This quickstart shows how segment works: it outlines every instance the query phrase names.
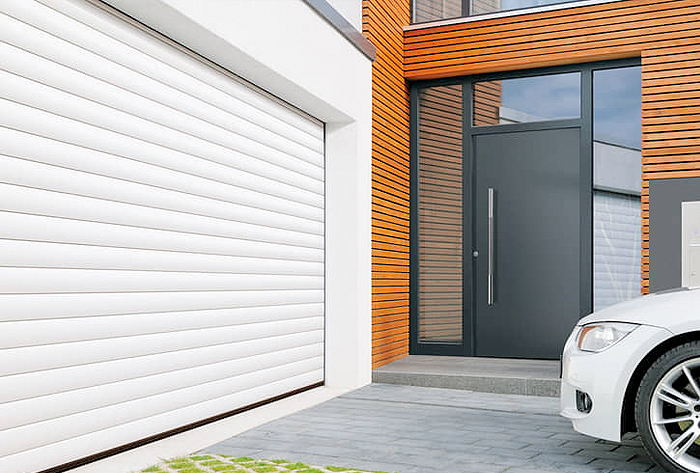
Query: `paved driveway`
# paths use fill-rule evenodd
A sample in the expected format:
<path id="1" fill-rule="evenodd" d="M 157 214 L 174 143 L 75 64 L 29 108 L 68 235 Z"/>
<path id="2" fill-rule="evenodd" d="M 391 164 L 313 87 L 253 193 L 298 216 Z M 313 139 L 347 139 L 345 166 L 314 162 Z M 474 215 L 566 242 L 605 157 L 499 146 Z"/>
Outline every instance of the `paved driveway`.
<path id="1" fill-rule="evenodd" d="M 654 468 L 635 437 L 626 438 L 622 445 L 600 441 L 575 433 L 569 422 L 558 416 L 558 399 L 526 396 L 488 394 L 457 390 L 380 384 L 373 384 L 317 406 L 269 423 L 210 447 L 207 452 L 229 455 L 271 459 L 283 458 L 322 466 L 329 465 L 404 473 L 486 473 L 497 472 L 520 473 L 553 472 L 576 473 L 599 472 L 662 472 L 658 467 Z"/>

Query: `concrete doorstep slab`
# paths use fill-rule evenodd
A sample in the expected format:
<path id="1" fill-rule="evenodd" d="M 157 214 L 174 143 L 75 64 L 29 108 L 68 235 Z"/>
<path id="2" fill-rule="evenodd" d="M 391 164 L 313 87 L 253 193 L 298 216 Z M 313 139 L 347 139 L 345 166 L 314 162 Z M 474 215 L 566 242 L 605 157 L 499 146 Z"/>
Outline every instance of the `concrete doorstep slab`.
<path id="1" fill-rule="evenodd" d="M 533 360 L 412 355 L 374 370 L 372 377 L 373 382 L 378 383 L 428 387 L 458 389 L 491 393 L 551 397 L 558 397 L 560 391 L 559 362 L 550 360 Z"/>

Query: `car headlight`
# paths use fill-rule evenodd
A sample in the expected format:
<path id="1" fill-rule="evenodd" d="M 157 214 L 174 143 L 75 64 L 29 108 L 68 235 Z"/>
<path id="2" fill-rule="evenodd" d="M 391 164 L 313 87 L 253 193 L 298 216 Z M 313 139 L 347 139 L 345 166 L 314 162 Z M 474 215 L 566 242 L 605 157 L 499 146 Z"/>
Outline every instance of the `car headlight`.
<path id="1" fill-rule="evenodd" d="M 577 346 L 580 350 L 592 352 L 600 352 L 610 347 L 621 340 L 639 326 L 635 324 L 625 323 L 596 323 L 583 326 L 578 336 Z"/>

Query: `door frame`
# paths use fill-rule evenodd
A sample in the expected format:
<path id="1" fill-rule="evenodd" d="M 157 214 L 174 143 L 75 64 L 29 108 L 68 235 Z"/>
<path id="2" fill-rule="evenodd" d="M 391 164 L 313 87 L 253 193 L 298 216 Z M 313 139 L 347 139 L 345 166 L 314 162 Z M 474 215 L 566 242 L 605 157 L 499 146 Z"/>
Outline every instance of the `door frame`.
<path id="1" fill-rule="evenodd" d="M 580 127 L 581 185 L 581 236 L 582 242 L 580 254 L 580 318 L 590 313 L 593 306 L 593 71 L 642 65 L 640 57 L 626 59 L 485 74 L 414 82 L 410 84 L 410 177 L 409 278 L 409 353 L 427 355 L 475 356 L 476 342 L 474 329 L 476 309 L 475 288 L 472 282 L 476 277 L 472 254 L 476 228 L 473 212 L 475 186 L 474 159 L 474 137 L 479 135 L 554 129 L 566 127 Z M 419 92 L 425 88 L 448 85 L 462 85 L 462 163 L 463 179 L 462 206 L 463 210 L 462 315 L 462 343 L 434 342 L 422 342 L 418 339 L 419 303 L 418 178 L 418 118 Z M 476 82 L 575 72 L 581 73 L 580 117 L 573 119 L 473 127 L 473 105 L 472 86 Z"/>

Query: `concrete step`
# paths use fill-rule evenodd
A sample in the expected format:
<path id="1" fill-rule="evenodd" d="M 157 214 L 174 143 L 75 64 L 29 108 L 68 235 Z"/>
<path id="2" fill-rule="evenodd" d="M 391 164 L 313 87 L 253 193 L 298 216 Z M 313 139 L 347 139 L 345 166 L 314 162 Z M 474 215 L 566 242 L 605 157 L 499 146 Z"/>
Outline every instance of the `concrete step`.
<path id="1" fill-rule="evenodd" d="M 415 355 L 414 354 L 373 370 L 372 381 L 376 383 L 459 389 L 491 393 L 557 397 L 560 391 L 559 362 L 548 360 L 533 360 Z"/>

